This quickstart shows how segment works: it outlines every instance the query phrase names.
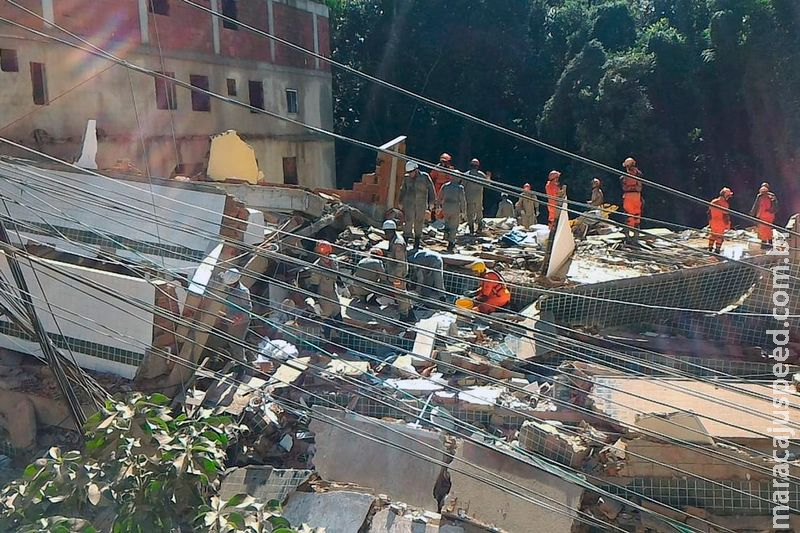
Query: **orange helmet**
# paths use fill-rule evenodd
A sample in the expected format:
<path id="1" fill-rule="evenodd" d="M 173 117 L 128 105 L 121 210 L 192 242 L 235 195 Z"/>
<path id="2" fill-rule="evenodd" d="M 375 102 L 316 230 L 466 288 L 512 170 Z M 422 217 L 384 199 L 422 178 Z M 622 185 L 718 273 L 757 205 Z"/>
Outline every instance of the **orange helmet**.
<path id="1" fill-rule="evenodd" d="M 637 166 L 637 162 L 631 157 L 629 157 L 625 159 L 623 163 L 623 167 L 627 169 L 633 167 Z"/>
<path id="2" fill-rule="evenodd" d="M 724 198 L 728 198 L 732 196 L 733 196 L 733 191 L 728 187 L 723 187 L 720 192 L 720 196 Z"/>
<path id="3" fill-rule="evenodd" d="M 322 240 L 317 242 L 315 246 L 315 252 L 321 255 L 326 256 L 330 255 L 332 252 L 332 245 L 330 242 Z"/>
<path id="4" fill-rule="evenodd" d="M 523 186 L 523 190 L 529 191 L 531 190 L 531 186 L 530 183 L 525 183 Z"/>
<path id="5" fill-rule="evenodd" d="M 452 157 L 447 153 L 442 153 L 440 156 L 440 162 L 450 162 L 452 159 Z"/>
<path id="6" fill-rule="evenodd" d="M 548 177 L 548 181 L 550 181 L 555 180 L 560 178 L 561 174 L 559 171 L 554 170 L 549 173 Z"/>

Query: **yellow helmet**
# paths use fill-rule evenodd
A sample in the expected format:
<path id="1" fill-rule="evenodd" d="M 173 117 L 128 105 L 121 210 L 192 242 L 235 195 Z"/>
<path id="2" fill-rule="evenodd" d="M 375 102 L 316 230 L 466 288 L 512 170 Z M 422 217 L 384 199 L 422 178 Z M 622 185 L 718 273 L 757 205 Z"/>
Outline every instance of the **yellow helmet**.
<path id="1" fill-rule="evenodd" d="M 473 262 L 470 266 L 471 269 L 475 274 L 480 275 L 486 272 L 487 268 L 485 263 L 481 261 Z"/>

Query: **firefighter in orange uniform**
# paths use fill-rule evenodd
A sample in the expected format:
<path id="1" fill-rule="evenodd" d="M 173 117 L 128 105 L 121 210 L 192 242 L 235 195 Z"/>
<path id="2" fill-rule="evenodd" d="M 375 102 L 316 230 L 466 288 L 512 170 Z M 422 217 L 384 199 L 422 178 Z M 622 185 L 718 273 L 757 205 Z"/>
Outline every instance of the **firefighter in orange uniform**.
<path id="1" fill-rule="evenodd" d="M 442 187 L 454 177 L 439 170 L 441 168 L 452 171 L 455 170 L 452 164 L 452 157 L 447 153 L 442 153 L 440 157 L 440 162 L 435 168 L 431 170 L 430 175 L 433 182 L 435 194 L 438 197 Z"/>
<path id="2" fill-rule="evenodd" d="M 627 175 L 620 176 L 623 200 L 623 209 L 628 216 L 626 222 L 628 226 L 636 230 L 640 226 L 643 205 L 642 194 L 642 184 L 640 180 L 634 178 L 643 176 L 642 172 L 638 169 L 635 159 L 629 157 L 623 162 L 623 166 Z"/>
<path id="3" fill-rule="evenodd" d="M 511 294 L 505 281 L 500 274 L 492 270 L 488 270 L 484 262 L 476 262 L 471 265 L 471 270 L 481 279 L 480 286 L 470 295 L 474 297 L 477 311 L 486 314 L 494 312 L 507 305 L 511 299 Z"/>
<path id="4" fill-rule="evenodd" d="M 731 223 L 730 214 L 725 210 L 730 209 L 729 201 L 733 194 L 732 190 L 725 186 L 720 192 L 718 197 L 712 200 L 708 211 L 710 232 L 708 244 L 708 251 L 720 254 L 722 245 L 724 240 L 724 232 L 731 228 Z"/>
<path id="5" fill-rule="evenodd" d="M 555 170 L 554 170 L 549 173 L 545 188 L 545 192 L 547 196 L 548 221 L 548 225 L 551 230 L 555 229 L 560 199 L 565 195 L 565 191 L 559 181 L 561 173 Z"/>
<path id="6" fill-rule="evenodd" d="M 757 230 L 759 239 L 761 240 L 761 248 L 765 250 L 771 248 L 773 244 L 773 228 L 768 224 L 773 224 L 776 217 L 778 202 L 777 198 L 774 193 L 770 192 L 768 184 L 764 183 L 760 188 L 757 196 L 751 210 L 751 215 L 761 220 L 765 224 L 758 224 Z"/>

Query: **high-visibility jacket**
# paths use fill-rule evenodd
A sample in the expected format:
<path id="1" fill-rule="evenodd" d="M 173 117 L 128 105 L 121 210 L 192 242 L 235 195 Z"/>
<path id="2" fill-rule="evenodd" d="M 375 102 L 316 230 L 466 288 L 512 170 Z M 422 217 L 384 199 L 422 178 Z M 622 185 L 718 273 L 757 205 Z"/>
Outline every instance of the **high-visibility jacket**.
<path id="1" fill-rule="evenodd" d="M 557 180 L 549 180 L 546 184 L 545 191 L 548 197 L 547 206 L 548 204 L 548 221 L 552 223 L 556 220 L 557 209 L 558 205 L 558 197 L 560 196 L 561 188 Z"/>
<path id="2" fill-rule="evenodd" d="M 641 192 L 643 187 L 642 182 L 638 179 L 633 178 L 623 174 L 620 178 L 623 193 L 630 192 Z M 638 168 L 634 168 L 627 173 L 629 174 L 641 177 L 642 173 Z"/>
<path id="3" fill-rule="evenodd" d="M 455 168 L 448 167 L 444 167 L 440 164 L 430 171 L 430 175 L 433 185 L 436 196 L 438 196 L 441 189 L 444 185 L 452 179 L 454 179 L 452 175 L 446 173 L 439 170 L 440 169 L 445 169 L 449 171 L 456 171 Z"/>
<path id="4" fill-rule="evenodd" d="M 508 304 L 511 299 L 511 294 L 505 281 L 499 273 L 489 270 L 482 277 L 477 297 L 478 311 L 482 313 L 490 313 Z"/>

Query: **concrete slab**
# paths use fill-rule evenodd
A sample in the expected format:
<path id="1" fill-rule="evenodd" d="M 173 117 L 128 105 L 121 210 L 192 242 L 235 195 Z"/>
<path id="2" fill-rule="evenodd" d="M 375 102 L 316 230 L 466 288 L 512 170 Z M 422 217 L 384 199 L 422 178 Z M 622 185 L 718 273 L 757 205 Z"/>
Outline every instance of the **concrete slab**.
<path id="1" fill-rule="evenodd" d="M 323 527 L 327 533 L 358 533 L 361 529 L 375 499 L 372 495 L 346 491 L 336 491 L 324 493 L 306 493 L 296 492 L 290 495 L 283 509 L 283 516 L 295 527 L 306 524 L 312 527 Z"/>
<path id="2" fill-rule="evenodd" d="M 379 511 L 373 516 L 368 533 L 465 533 L 465 529 L 460 526 L 452 524 L 443 524 L 441 525 L 419 521 L 415 521 L 409 517 L 399 515 L 387 508 Z"/>
<path id="3" fill-rule="evenodd" d="M 438 509 L 438 504 L 433 495 L 434 488 L 443 467 L 430 461 L 443 461 L 445 456 L 443 435 L 439 432 L 410 428 L 402 423 L 385 422 L 337 410 L 314 406 L 310 428 L 316 435 L 316 452 L 313 461 L 319 475 L 325 480 L 349 482 L 373 489 L 378 494 L 387 494 L 395 501 L 399 501 L 424 509 Z M 405 450 L 420 454 L 414 456 Z M 387 446 L 388 442 L 398 447 Z M 372 440 L 359 434 L 370 436 Z"/>
<path id="4" fill-rule="evenodd" d="M 570 533 L 579 505 L 584 488 L 538 468 L 521 457 L 510 456 L 477 445 L 471 442 L 459 440 L 456 456 L 450 468 L 451 489 L 446 499 L 443 512 L 465 513 L 469 517 L 507 531 L 546 531 L 554 533 Z M 505 486 L 510 492 L 505 491 L 469 476 L 475 476 L 481 479 L 490 479 Z M 530 490 L 522 493 L 529 499 L 523 499 L 511 493 L 518 493 L 523 490 L 509 483 L 516 483 Z M 479 467 L 495 473 L 500 477 L 490 476 Z M 553 511 L 554 507 L 558 508 L 571 516 Z M 544 503 L 548 508 L 527 500 L 533 500 Z"/>
<path id="5" fill-rule="evenodd" d="M 259 503 L 265 503 L 273 499 L 283 502 L 289 494 L 295 491 L 297 487 L 306 481 L 312 474 L 311 470 L 289 469 L 275 469 L 271 466 L 252 465 L 234 469 L 227 474 L 220 487 L 220 497 L 227 500 L 238 494 L 247 494 L 254 497 Z"/>

